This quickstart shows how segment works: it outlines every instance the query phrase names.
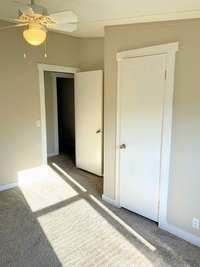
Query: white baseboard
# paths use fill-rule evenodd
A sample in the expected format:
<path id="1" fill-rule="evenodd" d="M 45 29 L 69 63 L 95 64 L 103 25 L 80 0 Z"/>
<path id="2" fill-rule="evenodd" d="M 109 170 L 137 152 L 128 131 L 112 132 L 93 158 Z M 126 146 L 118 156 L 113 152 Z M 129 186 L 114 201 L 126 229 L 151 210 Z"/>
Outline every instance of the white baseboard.
<path id="1" fill-rule="evenodd" d="M 159 223 L 159 228 L 160 228 L 182 239 L 190 243 L 199 247 L 200 247 L 200 237 L 196 236 L 195 235 L 181 229 L 177 227 L 170 224 L 164 223 L 160 224 Z M 111 198 L 104 195 L 102 195 L 102 200 L 118 208 L 120 208 L 120 204 L 115 200 L 111 199 Z"/>
<path id="2" fill-rule="evenodd" d="M 195 235 L 181 229 L 177 227 L 170 224 L 161 224 L 163 225 L 159 225 L 159 229 L 160 228 L 180 238 L 185 240 L 186 241 L 187 241 L 192 244 L 197 246 L 200 247 L 200 237 L 196 236 Z"/>
<path id="3" fill-rule="evenodd" d="M 11 183 L 13 184 L 1 185 L 0 188 L 0 192 L 3 191 L 4 191 L 14 188 L 18 186 L 18 183 Z"/>
<path id="4" fill-rule="evenodd" d="M 103 195 L 102 196 L 102 200 L 118 208 L 120 208 L 120 204 L 115 200 L 114 200 L 107 196 Z"/>
<path id="5" fill-rule="evenodd" d="M 59 155 L 59 154 L 55 152 L 56 153 L 51 153 L 46 156 L 51 157 Z"/>

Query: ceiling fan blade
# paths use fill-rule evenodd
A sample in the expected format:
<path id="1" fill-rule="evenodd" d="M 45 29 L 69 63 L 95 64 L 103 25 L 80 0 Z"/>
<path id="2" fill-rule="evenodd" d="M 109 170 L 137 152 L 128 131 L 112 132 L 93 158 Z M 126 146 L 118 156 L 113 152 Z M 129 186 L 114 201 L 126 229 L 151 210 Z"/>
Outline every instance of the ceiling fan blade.
<path id="1" fill-rule="evenodd" d="M 48 29 L 55 31 L 66 33 L 64 32 L 73 32 L 77 30 L 77 24 L 75 23 L 69 24 L 71 23 L 65 23 L 61 24 L 55 24 L 48 26 Z"/>
<path id="2" fill-rule="evenodd" d="M 27 26 L 29 24 L 14 24 L 16 25 L 12 25 L 0 27 L 0 31 L 3 30 L 14 28 L 23 27 L 23 26 Z"/>
<path id="3" fill-rule="evenodd" d="M 21 24 L 27 24 L 25 22 L 20 19 L 6 19 L 7 22 L 13 23 L 18 24 L 16 23 Z"/>
<path id="4" fill-rule="evenodd" d="M 70 11 L 64 11 L 62 12 L 54 13 L 49 16 L 54 22 L 58 24 L 71 23 L 76 23 L 78 22 L 78 18 L 76 14 L 74 12 Z"/>

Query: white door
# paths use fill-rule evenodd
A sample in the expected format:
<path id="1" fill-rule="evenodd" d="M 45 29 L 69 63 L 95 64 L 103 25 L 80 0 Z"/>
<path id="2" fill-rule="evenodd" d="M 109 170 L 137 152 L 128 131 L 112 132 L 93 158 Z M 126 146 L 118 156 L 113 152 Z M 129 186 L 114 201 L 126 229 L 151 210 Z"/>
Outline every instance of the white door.
<path id="1" fill-rule="evenodd" d="M 101 176 L 102 174 L 102 126 L 102 112 L 103 104 L 102 106 L 103 90 L 103 73 L 101 69 L 97 71 L 82 72 L 75 74 L 75 122 L 76 144 L 76 166 L 82 169 Z"/>
<path id="2" fill-rule="evenodd" d="M 162 142 L 161 136 L 162 132 L 163 108 L 165 85 L 165 71 L 166 55 L 159 55 L 147 56 L 127 59 L 120 61 L 119 78 L 119 88 L 120 116 L 119 120 L 120 124 L 120 158 L 119 162 L 120 188 L 120 205 L 130 210 L 158 222 L 159 187 L 161 146 Z"/>

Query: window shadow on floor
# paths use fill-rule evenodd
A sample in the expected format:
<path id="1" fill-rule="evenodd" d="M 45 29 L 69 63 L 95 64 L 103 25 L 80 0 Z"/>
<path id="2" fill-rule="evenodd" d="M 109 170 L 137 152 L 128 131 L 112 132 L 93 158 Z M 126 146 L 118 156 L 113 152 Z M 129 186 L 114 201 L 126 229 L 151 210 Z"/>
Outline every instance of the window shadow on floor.
<path id="1" fill-rule="evenodd" d="M 73 163 L 67 159 L 62 157 L 54 157 L 49 162 L 49 169 L 48 174 L 54 173 L 58 179 L 62 180 L 57 183 L 60 188 L 65 187 L 65 191 L 56 191 L 54 180 L 50 180 L 51 185 L 45 184 L 48 179 L 43 181 L 42 185 L 33 187 L 29 186 L 28 192 L 36 200 L 35 195 L 44 200 L 44 205 L 34 205 L 34 210 L 31 206 L 28 198 L 24 194 L 23 188 L 19 188 L 1 193 L 0 194 L 0 241 L 2 245 L 0 247 L 0 266 L 5 267 L 9 266 L 30 267 L 35 266 L 44 267 L 83 266 L 127 266 L 164 267 L 168 266 L 185 267 L 195 267 L 200 266 L 200 249 L 159 229 L 156 224 L 151 221 L 126 210 L 114 208 L 101 200 L 101 193 L 103 182 L 102 178 L 85 172 L 81 170 L 76 169 Z M 54 200 L 46 201 L 49 196 L 54 196 L 57 194 Z M 58 194 L 64 192 L 64 196 Z"/>
<path id="2" fill-rule="evenodd" d="M 48 240 L 42 228 L 27 203 L 20 189 L 16 187 L 16 189 L 11 190 L 0 193 L 0 267 L 27 267 L 31 266 L 38 267 L 61 267 L 63 266 L 60 262 L 52 246 Z"/>
<path id="3" fill-rule="evenodd" d="M 75 190 L 76 190 L 81 198 L 86 200 L 107 222 L 124 237 L 138 250 L 146 257 L 149 259 L 153 266 L 186 266 L 191 267 L 200 266 L 200 257 L 199 248 L 196 247 L 183 240 L 176 237 L 158 228 L 157 224 L 143 217 L 126 210 L 115 208 L 101 200 L 101 195 L 103 183 L 102 178 L 87 173 L 81 170 L 76 169 L 73 163 L 68 162 L 68 159 L 64 158 L 55 158 L 49 161 L 49 165 Z M 74 183 L 67 178 L 66 173 L 88 191 L 84 192 L 77 187 Z"/>

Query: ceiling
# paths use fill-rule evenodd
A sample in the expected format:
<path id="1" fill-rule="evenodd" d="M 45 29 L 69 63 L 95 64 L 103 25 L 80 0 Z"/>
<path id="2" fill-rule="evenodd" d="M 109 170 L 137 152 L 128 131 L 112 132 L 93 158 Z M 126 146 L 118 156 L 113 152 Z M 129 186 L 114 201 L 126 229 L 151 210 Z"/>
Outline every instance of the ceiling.
<path id="1" fill-rule="evenodd" d="M 53 13 L 66 10 L 73 10 L 78 16 L 79 20 L 78 31 L 72 34 L 75 36 L 82 37 L 99 37 L 104 35 L 104 26 L 109 25 L 116 25 L 133 23 L 168 20 L 195 18 L 200 18 L 200 0 L 35 0 L 36 3 L 43 5 L 48 9 L 49 13 Z M 14 0 L 0 0 L 0 19 L 4 20 L 13 18 L 17 18 L 18 13 L 17 10 L 19 6 Z M 28 0 L 17 0 L 17 2 L 27 3 L 31 2 Z"/>

